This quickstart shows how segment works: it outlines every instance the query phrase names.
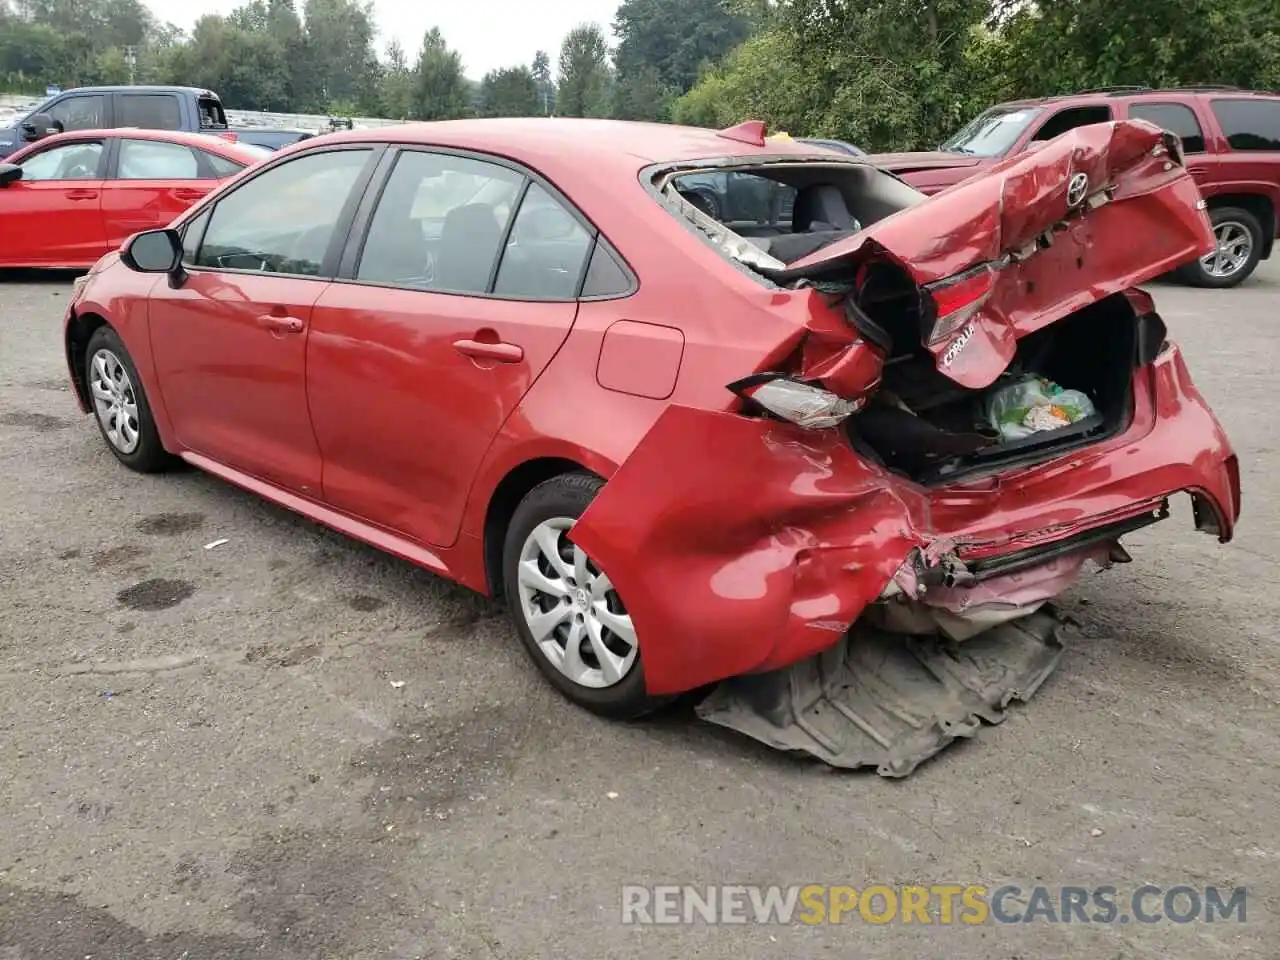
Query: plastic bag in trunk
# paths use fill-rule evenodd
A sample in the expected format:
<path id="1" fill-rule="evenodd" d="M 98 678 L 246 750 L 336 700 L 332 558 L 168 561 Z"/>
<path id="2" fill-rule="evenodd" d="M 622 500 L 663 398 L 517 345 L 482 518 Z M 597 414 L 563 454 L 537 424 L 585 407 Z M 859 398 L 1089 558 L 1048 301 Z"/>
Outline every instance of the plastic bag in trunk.
<path id="1" fill-rule="evenodd" d="M 1065 389 L 1048 379 L 1029 374 L 991 391 L 986 404 L 986 414 L 989 425 L 997 431 L 1004 442 L 1020 440 L 1039 432 L 1054 430 L 1069 426 L 1095 413 L 1094 405 L 1088 396 L 1081 391 Z"/>

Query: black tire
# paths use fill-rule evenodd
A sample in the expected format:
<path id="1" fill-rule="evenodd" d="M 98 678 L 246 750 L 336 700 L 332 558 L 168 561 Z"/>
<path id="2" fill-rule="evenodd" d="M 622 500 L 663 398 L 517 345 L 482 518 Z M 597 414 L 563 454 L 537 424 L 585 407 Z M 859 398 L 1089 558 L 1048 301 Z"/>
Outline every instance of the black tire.
<path id="1" fill-rule="evenodd" d="M 163 448 L 140 377 L 130 355 L 116 332 L 110 326 L 101 326 L 92 334 L 86 349 L 84 376 L 90 392 L 90 404 L 94 420 L 109 451 L 126 467 L 139 473 L 155 473 L 171 468 L 178 461 Z M 138 441 L 135 448 L 127 452 L 121 450 L 110 438 L 97 411 L 92 393 L 94 357 L 104 349 L 119 360 L 128 377 L 137 412 L 137 425 Z"/>
<path id="2" fill-rule="evenodd" d="M 1250 234 L 1251 250 L 1248 259 L 1238 270 L 1227 276 L 1217 276 L 1207 271 L 1200 259 L 1179 269 L 1178 275 L 1187 282 L 1198 287 L 1214 289 L 1226 289 L 1240 284 L 1252 274 L 1258 265 L 1266 238 L 1260 223 L 1254 214 L 1243 208 L 1227 206 L 1210 209 L 1210 218 L 1215 230 L 1222 224 L 1230 222 L 1239 224 Z"/>
<path id="3" fill-rule="evenodd" d="M 503 556 L 503 579 L 505 600 L 523 645 L 539 671 L 561 694 L 574 703 L 598 715 L 617 720 L 631 720 L 653 713 L 669 703 L 673 698 L 649 696 L 645 690 L 642 656 L 637 643 L 637 654 L 629 671 L 620 681 L 609 687 L 589 687 L 576 682 L 557 669 L 541 651 L 524 617 L 519 584 L 519 567 L 521 551 L 526 541 L 536 528 L 545 521 L 556 518 L 578 519 L 603 485 L 601 478 L 585 473 L 571 473 L 557 476 L 538 485 L 525 496 L 513 514 L 505 536 Z"/>

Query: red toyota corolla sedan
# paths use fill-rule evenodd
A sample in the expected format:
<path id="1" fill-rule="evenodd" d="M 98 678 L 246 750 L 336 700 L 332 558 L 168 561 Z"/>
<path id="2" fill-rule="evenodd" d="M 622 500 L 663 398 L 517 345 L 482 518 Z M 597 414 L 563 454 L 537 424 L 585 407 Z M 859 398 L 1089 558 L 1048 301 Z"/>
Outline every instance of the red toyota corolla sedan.
<path id="1" fill-rule="evenodd" d="M 340 134 L 290 148 L 193 207 L 171 229 L 142 233 L 96 265 L 72 298 L 66 318 L 66 353 L 77 396 L 119 461 L 137 471 L 157 471 L 177 458 L 480 592 L 505 598 L 532 661 L 571 700 L 607 716 L 637 717 L 675 695 L 733 677 L 702 706 L 705 715 L 779 745 L 897 775 L 1039 685 L 1060 651 L 1042 605 L 1073 583 L 1084 563 L 1126 561 L 1119 537 L 1166 516 L 1170 496 L 1190 493 L 1198 529 L 1229 541 L 1241 507 L 1236 457 L 1140 283 L 1210 250 L 1214 237 L 1173 138 L 1140 120 L 1078 129 L 957 189 L 930 199 L 858 158 L 766 139 L 760 123 L 719 131 L 605 121 L 525 119 L 430 123 Z M 918 709 L 902 706 L 921 691 L 892 651 L 911 652 L 931 677 L 958 676 Z M 740 219 L 715 221 L 682 185 L 723 192 Z"/>
<path id="2" fill-rule="evenodd" d="M 157 130 L 117 129 L 77 131 L 48 137 L 17 151 L 0 166 L 0 267 L 87 268 L 135 232 L 164 226 L 223 181 L 271 154 L 270 150 L 231 142 L 212 135 Z"/>

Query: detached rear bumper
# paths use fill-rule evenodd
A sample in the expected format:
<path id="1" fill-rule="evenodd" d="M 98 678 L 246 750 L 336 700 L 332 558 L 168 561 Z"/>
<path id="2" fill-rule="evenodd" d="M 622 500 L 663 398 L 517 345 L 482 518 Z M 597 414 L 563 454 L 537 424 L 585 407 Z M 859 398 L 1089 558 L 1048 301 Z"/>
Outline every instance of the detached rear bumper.
<path id="1" fill-rule="evenodd" d="M 675 406 L 668 408 L 574 528 L 573 538 L 608 570 L 642 638 L 647 687 L 655 695 L 686 690 L 736 675 L 785 667 L 834 645 L 914 554 L 925 569 L 945 567 L 964 576 L 985 567 L 1006 575 L 1012 562 L 1026 567 L 1115 539 L 1130 520 L 1158 510 L 1168 496 L 1187 491 L 1195 500 L 1197 527 L 1228 541 L 1241 510 L 1237 460 L 1220 425 L 1192 383 L 1179 349 L 1171 346 L 1135 376 L 1133 419 L 1120 437 L 1037 466 L 945 488 L 926 489 L 862 460 L 836 430 L 808 431 L 783 423 Z"/>

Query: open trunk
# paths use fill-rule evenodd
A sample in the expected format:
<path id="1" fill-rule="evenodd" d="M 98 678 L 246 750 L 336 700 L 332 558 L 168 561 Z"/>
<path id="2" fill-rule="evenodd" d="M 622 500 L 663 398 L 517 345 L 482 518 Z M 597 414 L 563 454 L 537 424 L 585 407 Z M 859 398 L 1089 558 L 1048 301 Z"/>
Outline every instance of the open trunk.
<path id="1" fill-rule="evenodd" d="M 1163 341 L 1163 329 L 1155 315 L 1139 316 L 1130 299 L 1118 293 L 1090 305 L 1019 340 L 1013 360 L 996 380 L 984 388 L 970 389 L 937 371 L 934 358 L 913 335 L 890 335 L 881 384 L 863 409 L 844 423 L 850 441 L 863 456 L 924 484 L 955 480 L 962 475 L 1026 464 L 1058 455 L 1071 448 L 1100 441 L 1123 430 L 1130 418 L 1133 373 Z M 1001 397 L 1017 396 L 1030 379 L 1038 392 L 1043 383 L 1067 391 L 1061 395 L 1089 400 L 1071 409 L 1080 416 L 1072 422 L 1031 432 L 1019 426 L 1034 404 L 1001 403 Z M 905 329 L 918 329 L 912 316 L 901 314 Z M 1015 424 L 1001 429 L 1000 413 Z"/>

